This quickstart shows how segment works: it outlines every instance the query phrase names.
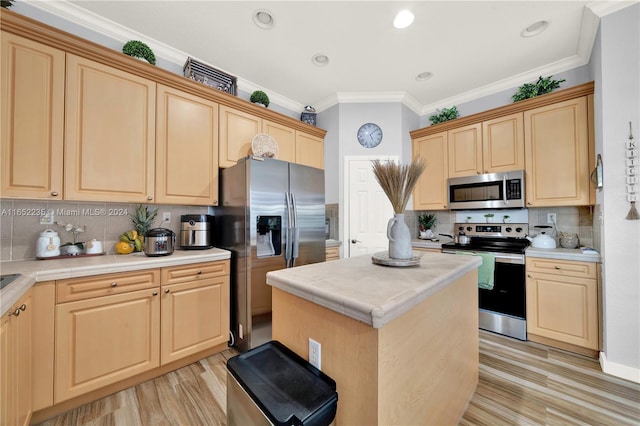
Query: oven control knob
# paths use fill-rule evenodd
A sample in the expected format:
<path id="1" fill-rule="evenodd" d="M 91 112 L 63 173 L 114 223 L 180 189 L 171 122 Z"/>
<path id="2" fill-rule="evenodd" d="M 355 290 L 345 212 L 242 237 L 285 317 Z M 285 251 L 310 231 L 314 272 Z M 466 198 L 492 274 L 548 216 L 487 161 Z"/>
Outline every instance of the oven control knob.
<path id="1" fill-rule="evenodd" d="M 517 227 L 516 230 L 517 233 L 519 233 L 523 231 L 524 230 L 520 227 Z"/>
<path id="2" fill-rule="evenodd" d="M 506 227 L 505 231 L 506 229 L 506 232 L 510 233 L 508 232 L 512 232 L 512 228 L 510 227 Z"/>
<path id="3" fill-rule="evenodd" d="M 464 227 L 463 226 L 459 226 L 458 229 L 460 231 L 464 231 Z"/>
<path id="4" fill-rule="evenodd" d="M 466 230 L 468 231 L 472 231 L 473 228 L 471 226 L 467 226 Z"/>

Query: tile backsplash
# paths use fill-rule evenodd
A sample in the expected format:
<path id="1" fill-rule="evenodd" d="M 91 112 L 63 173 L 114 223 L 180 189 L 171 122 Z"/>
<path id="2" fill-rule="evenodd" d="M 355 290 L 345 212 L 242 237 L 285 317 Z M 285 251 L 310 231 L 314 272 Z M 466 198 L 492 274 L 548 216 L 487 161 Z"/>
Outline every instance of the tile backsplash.
<path id="1" fill-rule="evenodd" d="M 86 227 L 86 231 L 79 235 L 80 241 L 88 241 L 94 239 L 102 241 L 106 252 L 113 253 L 113 247 L 121 233 L 134 227 L 129 216 L 135 211 L 136 204 L 116 203 L 97 203 L 85 202 L 0 199 L 0 261 L 36 259 L 36 243 L 40 233 L 46 229 L 52 229 L 59 233 L 62 243 L 71 241 L 72 235 L 55 223 L 60 222 Z M 534 225 L 546 225 L 547 213 L 556 213 L 558 231 L 578 234 L 581 245 L 593 246 L 593 209 L 588 206 L 584 207 L 528 208 L 528 220 L 531 234 L 535 234 Z M 180 216 L 184 214 L 208 214 L 208 207 L 200 206 L 148 205 L 152 208 L 158 208 L 158 216 L 153 226 L 169 228 L 179 235 L 180 227 Z M 329 224 L 329 239 L 339 239 L 339 204 L 326 204 L 326 217 Z M 444 211 L 436 211 L 438 221 L 434 232 L 452 234 L 457 212 Z M 417 216 L 426 212 L 407 210 L 405 214 L 405 220 L 415 238 L 418 233 L 418 225 Z M 54 211 L 54 225 L 40 225 L 41 212 Z M 171 221 L 164 223 L 160 223 L 165 212 L 171 213 Z"/>
<path id="2" fill-rule="evenodd" d="M 86 227 L 85 231 L 79 235 L 78 241 L 87 241 L 94 239 L 101 241 L 107 253 L 115 253 L 113 248 L 121 233 L 134 228 L 129 214 L 134 214 L 136 204 L 59 201 L 48 201 L 5 199 L 0 199 L 0 261 L 8 261 L 36 259 L 36 243 L 40 233 L 46 229 L 51 229 L 59 233 L 61 243 L 71 242 L 72 238 L 71 232 L 67 232 L 58 222 Z M 153 226 L 171 229 L 179 236 L 180 226 L 180 216 L 184 214 L 208 214 L 208 207 L 202 206 L 149 205 L 150 208 L 158 208 L 158 215 Z M 41 225 L 40 220 L 43 212 L 54 211 L 54 224 Z M 161 223 L 164 211 L 171 213 L 171 221 Z"/>

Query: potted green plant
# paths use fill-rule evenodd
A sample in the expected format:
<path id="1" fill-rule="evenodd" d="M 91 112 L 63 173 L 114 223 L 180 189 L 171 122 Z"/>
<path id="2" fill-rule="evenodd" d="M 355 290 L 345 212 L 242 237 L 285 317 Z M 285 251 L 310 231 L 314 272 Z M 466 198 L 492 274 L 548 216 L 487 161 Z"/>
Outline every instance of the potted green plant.
<path id="1" fill-rule="evenodd" d="M 492 213 L 486 213 L 488 214 L 484 214 L 484 216 L 486 220 L 487 223 L 491 223 L 493 220 L 494 214 Z"/>
<path id="2" fill-rule="evenodd" d="M 511 219 L 509 215 L 504 215 L 503 218 L 503 222 L 506 223 L 510 223 L 511 221 Z"/>
<path id="3" fill-rule="evenodd" d="M 467 216 L 466 219 L 466 223 L 470 223 L 472 219 L 472 218 L 471 216 Z"/>
<path id="4" fill-rule="evenodd" d="M 255 90 L 250 96 L 250 102 L 266 107 L 268 107 L 269 106 L 270 102 L 269 98 L 266 93 L 260 90 Z"/>
<path id="5" fill-rule="evenodd" d="M 5 8 L 9 8 L 13 6 L 13 1 L 15 0 L 1 0 L 0 3 L 0 7 Z"/>
<path id="6" fill-rule="evenodd" d="M 456 106 L 452 106 L 451 108 L 444 108 L 441 110 L 436 110 L 437 114 L 430 116 L 429 119 L 432 124 L 436 124 L 448 121 L 459 117 L 459 113 Z"/>
<path id="7" fill-rule="evenodd" d="M 419 227 L 420 237 L 423 238 L 433 238 L 433 232 L 432 230 L 435 226 L 437 222 L 437 218 L 436 218 L 435 214 L 424 214 L 418 216 Z"/>
<path id="8" fill-rule="evenodd" d="M 64 229 L 72 234 L 72 241 L 60 245 L 60 255 L 75 255 L 80 254 L 84 252 L 84 242 L 77 241 L 79 234 L 85 231 L 86 227 L 84 226 L 75 226 L 70 223 L 57 222 L 57 225 L 64 227 Z"/>
<path id="9" fill-rule="evenodd" d="M 519 87 L 518 92 L 512 96 L 514 103 L 523 100 L 551 92 L 560 87 L 560 83 L 564 82 L 566 79 L 558 80 L 552 80 L 550 76 L 543 78 L 540 76 L 536 83 L 527 83 Z"/>
<path id="10" fill-rule="evenodd" d="M 140 41 L 136 40 L 130 40 L 123 46 L 122 51 L 125 54 L 134 57 L 143 59 L 153 65 L 157 64 L 156 63 L 156 59 L 154 54 L 152 50 L 144 43 Z"/>

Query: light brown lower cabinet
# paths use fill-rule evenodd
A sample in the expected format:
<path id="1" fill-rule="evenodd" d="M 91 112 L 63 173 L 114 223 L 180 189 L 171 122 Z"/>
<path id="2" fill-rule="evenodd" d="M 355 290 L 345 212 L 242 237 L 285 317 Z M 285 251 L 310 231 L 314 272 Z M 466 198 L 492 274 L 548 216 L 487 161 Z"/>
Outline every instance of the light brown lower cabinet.
<path id="1" fill-rule="evenodd" d="M 599 281 L 597 277 L 598 263 L 548 259 L 527 257 L 526 264 L 527 333 L 530 340 L 588 355 L 595 356 L 599 348 Z"/>
<path id="2" fill-rule="evenodd" d="M 26 425 L 30 423 L 32 411 L 31 404 L 32 386 L 31 382 L 32 346 L 33 293 L 29 290 L 0 320 L 0 425 Z"/>
<path id="3" fill-rule="evenodd" d="M 140 375 L 146 379 L 157 370 L 160 374 L 179 367 L 176 362 L 218 347 L 225 348 L 229 333 L 229 260 L 162 268 L 146 269 L 133 272 L 109 274 L 56 281 L 54 373 L 50 377 L 53 384 L 53 408 L 70 405 L 67 401 L 114 386 Z M 49 409 L 46 396 L 42 396 L 38 409 Z M 46 380 L 40 380 L 41 386 L 47 387 Z"/>
<path id="4" fill-rule="evenodd" d="M 338 247 L 328 247 L 325 249 L 326 261 L 340 260 L 340 248 Z"/>
<path id="5" fill-rule="evenodd" d="M 161 366 L 223 343 L 228 342 L 230 329 L 229 302 L 230 293 L 229 276 L 229 261 L 188 265 L 161 269 L 162 294 L 161 305 Z"/>
<path id="6" fill-rule="evenodd" d="M 160 306 L 159 287 L 83 300 L 60 304 L 56 307 L 55 386 L 54 394 L 56 403 L 72 398 L 119 381 L 159 366 L 160 354 Z"/>

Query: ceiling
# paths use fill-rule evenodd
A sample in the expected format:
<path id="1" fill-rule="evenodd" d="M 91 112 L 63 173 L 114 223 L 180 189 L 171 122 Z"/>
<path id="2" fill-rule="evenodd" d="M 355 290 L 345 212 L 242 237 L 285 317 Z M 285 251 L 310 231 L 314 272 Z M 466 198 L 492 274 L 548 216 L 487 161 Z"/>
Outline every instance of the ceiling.
<path id="1" fill-rule="evenodd" d="M 302 105 L 314 105 L 320 110 L 338 102 L 357 102 L 402 101 L 418 113 L 424 113 L 506 89 L 588 63 L 599 17 L 630 2 L 543 1 L 108 1 L 49 1 L 38 6 L 120 40 L 139 39 L 148 44 L 157 56 L 182 66 L 188 55 L 238 77 L 240 88 L 245 91 L 264 89 L 275 103 L 297 110 Z M 407 8 L 415 14 L 415 21 L 407 29 L 395 29 L 392 24 L 395 13 Z M 252 21 L 256 10 L 266 10 L 273 16 L 273 29 L 261 29 Z M 541 19 L 549 22 L 548 29 L 534 37 L 521 37 L 521 31 Z M 330 62 L 324 66 L 312 64 L 312 57 L 319 53 L 326 55 Z M 428 71 L 434 75 L 425 81 L 417 81 L 416 75 Z"/>

